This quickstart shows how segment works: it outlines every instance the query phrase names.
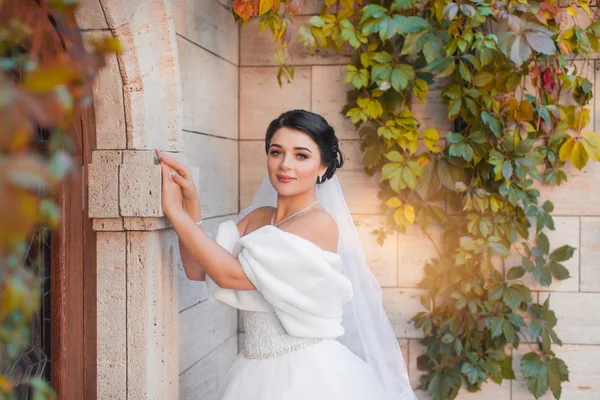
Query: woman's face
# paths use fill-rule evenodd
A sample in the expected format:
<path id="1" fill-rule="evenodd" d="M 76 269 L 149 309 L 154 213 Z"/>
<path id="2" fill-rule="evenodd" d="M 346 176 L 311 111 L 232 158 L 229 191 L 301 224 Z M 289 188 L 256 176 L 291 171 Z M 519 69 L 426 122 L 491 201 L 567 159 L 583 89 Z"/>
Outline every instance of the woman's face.
<path id="1" fill-rule="evenodd" d="M 318 177 L 325 173 L 328 167 L 321 165 L 321 156 L 317 145 L 310 136 L 300 131 L 284 127 L 276 131 L 272 138 L 267 155 L 267 165 L 270 182 L 279 194 L 285 196 L 290 196 L 305 192 L 314 188 Z"/>

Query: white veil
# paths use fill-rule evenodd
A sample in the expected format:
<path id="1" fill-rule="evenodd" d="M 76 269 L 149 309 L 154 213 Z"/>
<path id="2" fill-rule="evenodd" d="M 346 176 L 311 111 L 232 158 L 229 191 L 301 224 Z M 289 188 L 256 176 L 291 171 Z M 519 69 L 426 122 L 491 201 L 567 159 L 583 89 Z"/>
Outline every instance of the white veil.
<path id="1" fill-rule="evenodd" d="M 407 370 L 394 332 L 382 304 L 382 292 L 380 286 L 369 269 L 361 241 L 344 198 L 337 176 L 335 174 L 331 179 L 317 185 L 316 193 L 321 205 L 332 215 L 338 226 L 339 232 L 338 251 L 342 260 L 342 272 L 352 283 L 354 295 L 352 300 L 345 305 L 342 324 L 345 330 L 345 334 L 337 339 L 354 353 L 368 363 L 376 372 L 393 400 L 415 400 L 416 397 L 410 386 Z M 277 206 L 277 193 L 266 176 L 263 181 L 250 206 L 242 210 L 238 216 L 238 221 L 255 209 L 262 206 Z"/>

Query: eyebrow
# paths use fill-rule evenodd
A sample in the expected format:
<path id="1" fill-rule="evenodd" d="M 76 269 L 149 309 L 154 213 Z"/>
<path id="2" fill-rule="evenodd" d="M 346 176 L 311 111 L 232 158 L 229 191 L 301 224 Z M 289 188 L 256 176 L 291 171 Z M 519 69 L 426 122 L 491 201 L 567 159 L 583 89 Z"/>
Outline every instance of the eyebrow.
<path id="1" fill-rule="evenodd" d="M 309 149 L 305 147 L 294 147 L 295 150 L 305 150 L 312 154 L 312 151 Z M 271 144 L 270 147 L 274 147 L 283 148 L 281 145 L 277 144 Z"/>

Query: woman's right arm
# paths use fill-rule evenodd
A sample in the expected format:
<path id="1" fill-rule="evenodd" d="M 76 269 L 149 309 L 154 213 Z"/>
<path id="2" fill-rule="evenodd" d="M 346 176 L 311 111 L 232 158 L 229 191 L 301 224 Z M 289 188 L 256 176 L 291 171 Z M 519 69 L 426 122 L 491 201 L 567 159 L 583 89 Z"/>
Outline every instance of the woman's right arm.
<path id="1" fill-rule="evenodd" d="M 205 280 L 207 273 L 219 287 L 243 290 L 251 290 L 255 288 L 245 275 L 238 260 L 209 236 L 197 222 L 201 220 L 200 205 L 196 189 L 190 174 L 186 167 L 157 150 L 156 153 L 161 164 L 162 174 L 162 204 L 164 213 L 170 220 L 179 238 L 180 252 L 187 278 L 193 280 Z M 249 218 L 244 218 L 238 225 L 238 229 L 244 232 Z"/>
<path id="2" fill-rule="evenodd" d="M 184 244 L 182 240 L 178 236 L 180 254 L 181 258 L 187 278 L 191 280 L 205 281 L 206 277 L 206 273 L 202 267 L 193 257 Z M 184 203 L 184 208 L 189 216 L 195 221 L 200 221 L 201 219 L 200 205 L 198 201 L 194 204 Z M 254 213 L 250 213 L 243 218 L 237 225 L 241 237 L 244 233 L 250 220 L 250 216 Z"/>
<path id="3" fill-rule="evenodd" d="M 180 255 L 187 278 L 191 280 L 205 281 L 206 277 L 206 273 L 202 267 L 193 257 L 184 244 L 182 240 L 178 237 Z M 192 201 L 190 202 L 184 202 L 184 208 L 187 214 L 196 222 L 202 220 L 199 201 Z"/>

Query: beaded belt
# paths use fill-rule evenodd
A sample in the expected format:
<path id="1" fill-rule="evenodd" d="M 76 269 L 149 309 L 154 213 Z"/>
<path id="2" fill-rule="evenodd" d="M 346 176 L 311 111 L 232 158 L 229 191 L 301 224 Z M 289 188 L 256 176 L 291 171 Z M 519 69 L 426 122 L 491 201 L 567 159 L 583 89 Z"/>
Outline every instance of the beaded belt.
<path id="1" fill-rule="evenodd" d="M 313 345 L 318 343 L 323 342 L 323 338 L 317 338 L 315 339 L 311 339 L 283 349 L 277 351 L 266 353 L 250 353 L 244 348 L 242 352 L 244 356 L 249 359 L 266 359 L 275 357 L 290 353 Z"/>

